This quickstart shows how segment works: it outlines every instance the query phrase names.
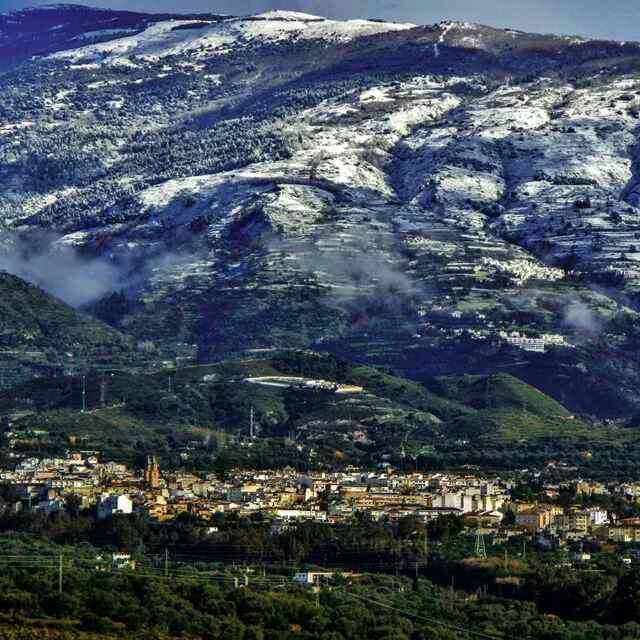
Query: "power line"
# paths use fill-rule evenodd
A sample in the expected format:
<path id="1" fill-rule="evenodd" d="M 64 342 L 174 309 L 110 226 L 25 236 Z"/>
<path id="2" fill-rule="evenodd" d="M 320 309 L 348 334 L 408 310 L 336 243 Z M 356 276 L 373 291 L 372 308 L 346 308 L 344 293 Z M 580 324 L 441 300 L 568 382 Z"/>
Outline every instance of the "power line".
<path id="1" fill-rule="evenodd" d="M 476 556 L 483 559 L 487 558 L 486 548 L 485 545 L 484 536 L 480 529 L 477 529 L 476 534 L 475 548 L 475 552 Z"/>
<path id="2" fill-rule="evenodd" d="M 0 565 L 9 567 L 14 566 L 57 566 L 58 561 L 54 558 L 50 559 L 41 559 L 43 560 L 32 559 L 18 560 L 20 559 L 8 560 L 0 560 Z"/>
<path id="3" fill-rule="evenodd" d="M 384 608 L 392 610 L 404 615 L 420 620 L 454 631 L 462 632 L 475 637 L 487 640 L 527 640 L 527 638 L 522 636 L 517 639 L 503 634 L 499 635 L 495 635 L 464 628 L 460 626 L 447 623 L 422 615 L 395 607 L 364 596 L 354 594 L 343 589 L 342 592 L 354 598 L 377 605 Z"/>

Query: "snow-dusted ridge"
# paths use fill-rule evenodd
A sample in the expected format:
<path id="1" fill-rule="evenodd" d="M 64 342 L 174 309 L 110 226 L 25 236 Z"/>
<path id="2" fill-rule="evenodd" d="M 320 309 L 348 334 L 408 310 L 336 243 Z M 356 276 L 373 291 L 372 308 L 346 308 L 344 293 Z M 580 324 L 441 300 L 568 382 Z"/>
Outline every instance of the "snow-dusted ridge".
<path id="1" fill-rule="evenodd" d="M 104 8 L 84 5 L 69 3 L 49 3 L 31 7 L 26 7 L 18 11 L 13 11 L 2 13 L 0 15 L 9 15 L 17 13 L 34 13 L 42 11 L 59 11 L 81 9 L 85 11 L 108 13 L 110 10 Z"/>
<path id="2" fill-rule="evenodd" d="M 297 39 L 308 40 L 325 40 L 329 42 L 344 42 L 368 35 L 414 28 L 413 24 L 388 23 L 366 20 L 337 21 L 299 12 L 275 10 L 256 15 L 238 18 L 229 18 L 203 26 L 203 19 L 166 20 L 152 25 L 140 33 L 114 40 L 54 54 L 55 58 L 78 60 L 98 60 L 106 62 L 117 62 L 119 58 L 133 56 L 152 59 L 157 59 L 180 54 L 187 54 L 204 57 L 227 51 L 231 48 L 249 46 L 257 43 L 280 42 Z"/>

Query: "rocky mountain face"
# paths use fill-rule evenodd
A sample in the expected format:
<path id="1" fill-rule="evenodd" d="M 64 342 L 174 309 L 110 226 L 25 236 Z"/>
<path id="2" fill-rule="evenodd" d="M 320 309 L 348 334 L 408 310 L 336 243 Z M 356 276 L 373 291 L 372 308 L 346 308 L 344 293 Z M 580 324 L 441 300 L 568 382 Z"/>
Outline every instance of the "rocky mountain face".
<path id="1" fill-rule="evenodd" d="M 140 16 L 131 33 L 101 33 L 100 42 L 61 40 L 56 53 L 40 56 L 0 75 L 0 247 L 0 266 L 91 310 L 159 353 L 190 353 L 203 362 L 257 349 L 312 347 L 395 368 L 420 381 L 441 374 L 509 372 L 527 380 L 575 410 L 614 418 L 630 414 L 638 404 L 639 360 L 640 195 L 638 133 L 640 110 L 640 46 L 507 31 L 463 23 L 444 23 L 428 27 L 370 21 L 335 22 L 289 11 L 245 18 Z M 47 20 L 62 24 L 78 8 L 60 7 L 47 10 Z M 122 289 L 129 300 L 114 313 L 108 297 Z"/>

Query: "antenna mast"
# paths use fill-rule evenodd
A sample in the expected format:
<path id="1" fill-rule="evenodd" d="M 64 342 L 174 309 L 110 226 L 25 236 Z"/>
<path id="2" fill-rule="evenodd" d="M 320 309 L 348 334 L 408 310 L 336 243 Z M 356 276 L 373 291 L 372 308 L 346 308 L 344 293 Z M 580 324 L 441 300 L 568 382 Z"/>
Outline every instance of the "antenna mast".
<path id="1" fill-rule="evenodd" d="M 106 405 L 106 397 L 107 383 L 104 377 L 105 376 L 103 376 L 100 383 L 100 404 L 103 409 Z"/>

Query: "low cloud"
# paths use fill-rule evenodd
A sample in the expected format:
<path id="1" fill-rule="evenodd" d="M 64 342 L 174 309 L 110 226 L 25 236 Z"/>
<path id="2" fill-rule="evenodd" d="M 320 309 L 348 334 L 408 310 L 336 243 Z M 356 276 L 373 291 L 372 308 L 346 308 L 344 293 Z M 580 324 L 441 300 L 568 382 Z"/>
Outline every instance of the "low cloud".
<path id="1" fill-rule="evenodd" d="M 373 289 L 377 294 L 383 297 L 410 296 L 417 294 L 419 290 L 414 281 L 396 265 L 390 262 L 380 255 L 354 254 L 331 257 L 326 255 L 306 256 L 304 264 L 309 271 L 315 273 L 320 272 L 337 284 L 344 284 L 354 287 L 353 297 L 360 297 L 369 289 Z"/>
<path id="2" fill-rule="evenodd" d="M 396 327 L 415 332 L 417 325 L 410 319 L 411 315 L 409 311 L 414 301 L 425 296 L 424 285 L 406 272 L 403 262 L 398 259 L 396 250 L 392 247 L 383 248 L 381 238 L 364 232 L 360 240 L 360 245 L 342 249 L 319 248 L 310 242 L 303 249 L 297 241 L 292 252 L 296 254 L 295 269 L 298 274 L 308 277 L 324 289 L 321 298 L 322 305 L 350 314 L 353 324 L 352 328 L 365 331 L 380 321 L 387 323 L 392 317 Z M 278 240 L 269 245 L 269 251 L 282 251 L 286 254 L 292 251 L 287 242 Z"/>
<path id="3" fill-rule="evenodd" d="M 5 271 L 36 285 L 57 298 L 74 307 L 81 307 L 96 301 L 112 292 L 122 290 L 133 290 L 144 285 L 147 279 L 158 272 L 178 268 L 192 260 L 193 256 L 168 251 L 154 256 L 139 257 L 134 260 L 129 256 L 116 255 L 110 252 L 104 255 L 88 255 L 72 246 L 59 242 L 59 237 L 48 233 L 31 233 L 27 239 L 11 234 L 0 235 L 0 271 Z"/>
<path id="4" fill-rule="evenodd" d="M 52 237 L 46 238 L 40 237 L 34 245 L 16 237 L 5 236 L 0 242 L 0 270 L 6 271 L 38 286 L 54 296 L 73 306 L 78 307 L 98 299 L 117 288 L 122 276 L 122 271 L 114 261 L 101 257 L 84 257 L 78 254 L 75 248 L 63 245 L 57 245 Z"/>
<path id="5" fill-rule="evenodd" d="M 585 303 L 576 300 L 570 303 L 564 314 L 563 323 L 577 332 L 595 335 L 599 334 L 602 326 L 599 318 Z"/>
<path id="6" fill-rule="evenodd" d="M 361 231 L 358 241 L 351 240 L 351 247 L 335 251 L 317 248 L 313 243 L 308 243 L 303 249 L 297 241 L 292 252 L 286 240 L 275 240 L 268 244 L 268 250 L 272 252 L 290 252 L 297 256 L 300 270 L 316 277 L 321 284 L 331 284 L 337 287 L 343 286 L 354 290 L 352 294 L 345 293 L 346 297 L 360 298 L 374 291 L 382 298 L 392 298 L 398 296 L 411 297 L 421 293 L 421 287 L 406 271 L 400 261 L 392 259 L 397 253 L 395 247 L 386 245 L 378 234 Z"/>

